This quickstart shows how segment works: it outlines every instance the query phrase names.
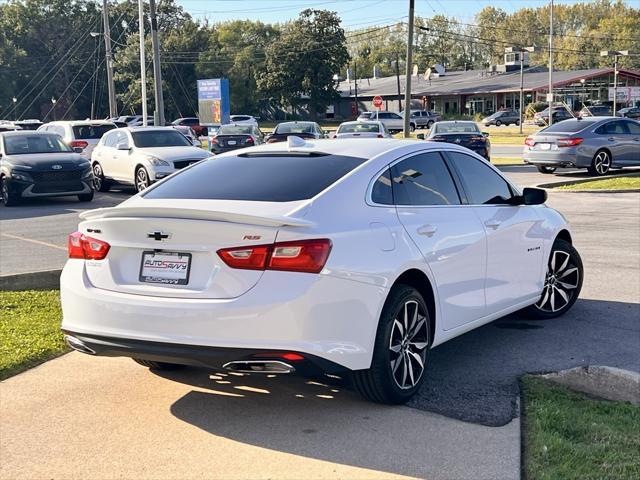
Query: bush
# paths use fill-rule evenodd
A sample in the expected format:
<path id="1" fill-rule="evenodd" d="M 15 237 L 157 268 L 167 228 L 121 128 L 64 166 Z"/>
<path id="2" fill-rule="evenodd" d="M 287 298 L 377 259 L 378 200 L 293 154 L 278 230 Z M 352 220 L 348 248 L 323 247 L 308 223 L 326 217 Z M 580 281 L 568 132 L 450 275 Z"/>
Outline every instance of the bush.
<path id="1" fill-rule="evenodd" d="M 525 116 L 526 119 L 530 119 L 533 118 L 534 114 L 538 112 L 540 112 L 546 109 L 547 107 L 547 103 L 543 102 L 535 102 L 527 105 L 524 112 Z"/>

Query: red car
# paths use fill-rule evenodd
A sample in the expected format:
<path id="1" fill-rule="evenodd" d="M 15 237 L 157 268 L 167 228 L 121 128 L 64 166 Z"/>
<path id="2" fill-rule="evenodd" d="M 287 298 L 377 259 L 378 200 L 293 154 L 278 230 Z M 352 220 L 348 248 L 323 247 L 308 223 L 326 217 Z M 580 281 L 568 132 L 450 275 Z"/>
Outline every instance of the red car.
<path id="1" fill-rule="evenodd" d="M 201 126 L 197 117 L 186 117 L 184 118 L 179 118 L 173 121 L 170 125 L 177 126 L 188 126 L 199 136 L 207 136 L 207 127 Z"/>

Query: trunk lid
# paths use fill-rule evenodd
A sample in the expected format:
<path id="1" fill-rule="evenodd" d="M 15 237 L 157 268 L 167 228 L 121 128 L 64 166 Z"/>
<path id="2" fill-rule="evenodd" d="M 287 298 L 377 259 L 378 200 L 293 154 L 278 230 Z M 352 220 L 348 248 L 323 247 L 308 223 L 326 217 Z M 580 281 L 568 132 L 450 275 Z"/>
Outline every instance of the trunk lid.
<path id="1" fill-rule="evenodd" d="M 269 244 L 275 241 L 279 228 L 284 225 L 302 227 L 312 224 L 301 219 L 287 216 L 292 209 L 298 211 L 304 202 L 293 202 L 283 205 L 275 205 L 265 202 L 237 202 L 210 200 L 192 201 L 174 200 L 171 207 L 166 207 L 166 201 L 142 200 L 144 207 L 139 202 L 128 202 L 119 207 L 100 209 L 83 213 L 84 220 L 80 225 L 80 231 L 86 235 L 108 242 L 111 247 L 105 260 L 85 262 L 88 280 L 94 287 L 117 292 L 142 295 L 181 298 L 226 299 L 238 297 L 250 290 L 261 278 L 264 271 L 232 269 L 218 256 L 217 251 L 223 248 Z M 262 203 L 254 206 L 231 205 Z"/>

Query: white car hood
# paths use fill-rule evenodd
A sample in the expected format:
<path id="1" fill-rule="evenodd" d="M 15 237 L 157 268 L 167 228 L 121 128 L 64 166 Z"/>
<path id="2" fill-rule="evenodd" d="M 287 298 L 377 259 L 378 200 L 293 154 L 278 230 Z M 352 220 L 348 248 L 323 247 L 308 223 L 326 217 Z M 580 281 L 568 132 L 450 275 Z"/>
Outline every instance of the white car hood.
<path id="1" fill-rule="evenodd" d="M 190 159 L 197 159 L 199 160 L 207 158 L 211 156 L 206 150 L 193 146 L 177 146 L 175 147 L 162 147 L 140 148 L 136 147 L 136 152 L 145 155 L 152 155 L 162 160 L 171 161 L 177 161 Z"/>

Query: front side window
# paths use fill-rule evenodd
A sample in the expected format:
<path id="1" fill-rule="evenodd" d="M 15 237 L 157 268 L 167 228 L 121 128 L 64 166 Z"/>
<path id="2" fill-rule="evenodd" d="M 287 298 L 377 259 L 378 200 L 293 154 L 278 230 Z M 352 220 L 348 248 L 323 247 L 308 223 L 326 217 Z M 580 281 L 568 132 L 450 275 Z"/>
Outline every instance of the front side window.
<path id="1" fill-rule="evenodd" d="M 63 142 L 59 135 L 48 134 L 26 135 L 8 135 L 4 137 L 4 152 L 8 155 L 67 152 L 72 152 L 73 150 Z"/>
<path id="2" fill-rule="evenodd" d="M 619 121 L 612 121 L 605 124 L 596 129 L 596 134 L 609 135 L 620 135 L 627 134 L 628 132 L 626 127 L 625 122 Z"/>
<path id="3" fill-rule="evenodd" d="M 107 134 L 104 138 L 103 143 L 105 147 L 108 147 L 115 148 L 117 143 L 117 139 L 119 132 L 114 132 Z"/>
<path id="4" fill-rule="evenodd" d="M 469 199 L 470 204 L 478 205 L 489 204 L 508 204 L 513 196 L 511 189 L 505 180 L 483 161 L 462 153 L 449 151 L 447 154 L 458 171 Z"/>
<path id="5" fill-rule="evenodd" d="M 433 205 L 460 205 L 460 199 L 452 177 L 439 152 L 426 152 L 409 158 L 398 163 L 391 167 L 391 171 L 394 201 L 396 205 L 428 206 Z"/>

